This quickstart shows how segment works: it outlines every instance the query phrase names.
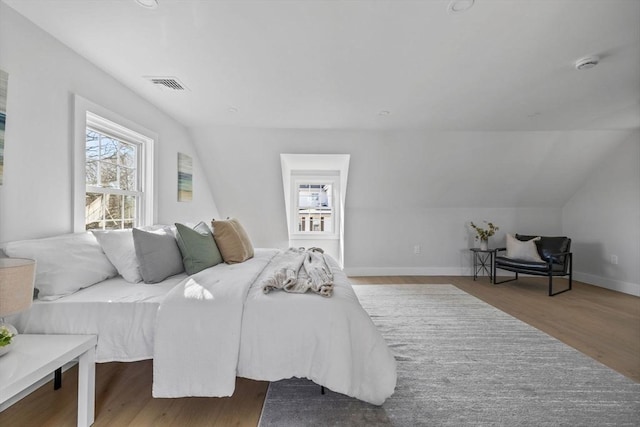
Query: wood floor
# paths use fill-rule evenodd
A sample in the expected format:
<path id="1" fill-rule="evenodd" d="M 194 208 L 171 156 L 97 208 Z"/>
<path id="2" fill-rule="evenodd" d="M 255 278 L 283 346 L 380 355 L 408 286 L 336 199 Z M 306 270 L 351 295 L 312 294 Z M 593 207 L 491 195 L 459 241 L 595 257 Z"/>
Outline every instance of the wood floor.
<path id="1" fill-rule="evenodd" d="M 446 276 L 404 277 L 352 277 L 353 284 L 452 284 L 472 295 L 553 336 L 637 382 L 640 382 L 640 298 L 635 297 L 576 282 L 572 291 L 553 297 L 546 296 L 545 278 L 523 278 L 517 282 L 492 286 L 485 277 L 474 281 L 468 277 Z M 235 395 L 230 398 L 153 399 L 151 395 L 152 361 L 130 363 L 106 363 L 97 365 L 96 380 L 96 426 L 257 426 L 268 383 L 237 378 Z M 73 368 L 63 374 L 63 388 L 55 392 L 50 382 L 0 414 L 0 426 L 76 426 L 77 369 Z"/>

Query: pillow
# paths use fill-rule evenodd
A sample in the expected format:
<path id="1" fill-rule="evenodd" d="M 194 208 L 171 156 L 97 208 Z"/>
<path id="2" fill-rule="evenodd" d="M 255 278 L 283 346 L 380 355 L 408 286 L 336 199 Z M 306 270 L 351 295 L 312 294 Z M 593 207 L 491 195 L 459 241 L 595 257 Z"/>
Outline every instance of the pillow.
<path id="1" fill-rule="evenodd" d="M 102 250 L 94 235 L 89 232 L 83 232 L 40 239 L 11 242 L 7 244 L 5 251 L 10 257 L 29 258 L 36 260 L 36 271 L 35 286 L 38 290 L 38 300 L 54 300 L 73 293 L 81 289 L 117 275 L 117 271 Z"/>
<path id="2" fill-rule="evenodd" d="M 180 273 L 184 271 L 181 254 L 174 236 L 170 229 L 167 227 L 152 231 L 145 231 L 135 228 L 132 231 L 133 238 L 136 255 L 138 259 L 139 267 L 142 278 L 145 283 L 157 283 L 162 281 L 166 278 Z"/>
<path id="3" fill-rule="evenodd" d="M 127 281 L 131 283 L 138 283 L 142 280 L 134 245 L 132 232 L 129 228 L 128 230 L 119 230 L 93 231 L 93 233 L 109 260 L 116 268 L 119 274 Z"/>
<path id="4" fill-rule="evenodd" d="M 229 219 L 227 220 L 212 220 L 213 236 L 224 261 L 229 264 L 243 262 L 253 257 L 254 253 L 253 247 L 247 233 L 237 219 Z"/>
<path id="5" fill-rule="evenodd" d="M 176 238 L 182 257 L 183 264 L 187 274 L 191 275 L 205 269 L 224 262 L 211 232 L 210 228 L 203 222 L 201 222 L 192 228 L 182 224 L 176 223 Z"/>
<path id="6" fill-rule="evenodd" d="M 565 261 L 565 256 L 552 256 L 556 254 L 568 252 L 570 248 L 571 239 L 565 236 L 557 237 L 541 236 L 541 239 L 536 244 L 539 254 L 542 259 L 547 261 L 550 260 L 557 264 L 563 264 Z M 519 240 L 529 240 L 536 236 L 520 235 L 516 233 L 516 238 Z"/>
<path id="7" fill-rule="evenodd" d="M 506 236 L 507 257 L 509 258 L 529 261 L 544 262 L 540 257 L 537 250 L 536 241 L 540 241 L 541 237 L 537 237 L 527 241 L 521 241 L 508 233 Z"/>

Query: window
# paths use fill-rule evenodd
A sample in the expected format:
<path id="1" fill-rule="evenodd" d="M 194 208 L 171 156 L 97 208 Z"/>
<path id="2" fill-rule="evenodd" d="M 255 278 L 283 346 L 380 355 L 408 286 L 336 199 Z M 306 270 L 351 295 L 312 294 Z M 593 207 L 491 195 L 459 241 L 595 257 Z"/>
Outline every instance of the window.
<path id="1" fill-rule="evenodd" d="M 101 229 L 124 229 L 144 225 L 146 199 L 151 196 L 145 192 L 145 153 L 149 139 L 133 131 L 87 111 L 86 116 L 85 145 L 85 186 L 84 225 L 86 230 Z"/>
<path id="2" fill-rule="evenodd" d="M 294 202 L 292 215 L 293 233 L 299 235 L 331 236 L 335 237 L 337 230 L 337 223 L 336 198 L 338 186 L 338 177 L 332 174 L 325 174 L 319 173 L 315 175 L 295 175 L 292 184 L 293 198 Z"/>
<path id="3" fill-rule="evenodd" d="M 313 184 L 305 183 L 301 184 L 297 183 L 297 216 L 298 222 L 297 231 L 301 233 L 309 232 L 322 233 L 333 233 L 334 204 L 333 199 L 333 185 L 322 183 Z"/>
<path id="4" fill-rule="evenodd" d="M 350 158 L 350 154 L 290 154 L 282 153 L 280 156 L 287 226 L 289 237 L 289 247 L 320 247 L 329 255 L 336 259 L 341 266 L 344 262 L 344 236 L 345 198 Z"/>

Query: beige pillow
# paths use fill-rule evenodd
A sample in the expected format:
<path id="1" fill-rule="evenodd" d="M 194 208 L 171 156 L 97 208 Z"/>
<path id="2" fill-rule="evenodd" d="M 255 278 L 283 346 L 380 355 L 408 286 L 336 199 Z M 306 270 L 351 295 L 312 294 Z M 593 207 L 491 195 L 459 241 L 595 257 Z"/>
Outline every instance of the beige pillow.
<path id="1" fill-rule="evenodd" d="M 226 220 L 212 220 L 213 235 L 224 262 L 230 264 L 243 262 L 253 257 L 254 253 L 252 244 L 245 230 L 237 219 L 233 218 Z"/>
<path id="2" fill-rule="evenodd" d="M 539 262 L 544 262 L 540 257 L 537 249 L 536 242 L 542 238 L 540 236 L 527 241 L 521 241 L 509 234 L 506 234 L 506 240 L 507 256 L 508 258 Z"/>

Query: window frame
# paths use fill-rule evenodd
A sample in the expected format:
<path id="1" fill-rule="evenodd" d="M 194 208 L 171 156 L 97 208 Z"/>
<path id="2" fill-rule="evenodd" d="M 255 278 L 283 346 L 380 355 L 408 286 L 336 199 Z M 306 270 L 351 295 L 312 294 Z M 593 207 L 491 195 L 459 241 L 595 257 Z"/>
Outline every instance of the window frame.
<path id="1" fill-rule="evenodd" d="M 108 194 L 124 194 L 129 192 L 125 190 L 113 189 L 108 189 L 98 186 L 87 186 L 86 181 L 86 132 L 88 128 L 126 143 L 136 144 L 138 148 L 136 161 L 138 170 L 137 177 L 137 184 L 139 201 L 136 205 L 136 217 L 134 221 L 134 227 L 152 225 L 157 215 L 157 207 L 155 193 L 154 145 L 158 138 L 157 134 L 96 104 L 76 95 L 74 99 L 74 137 L 75 141 L 74 156 L 74 176 L 73 183 L 74 203 L 72 224 L 74 232 L 86 232 L 85 215 L 86 196 L 87 192 L 94 192 Z"/>

